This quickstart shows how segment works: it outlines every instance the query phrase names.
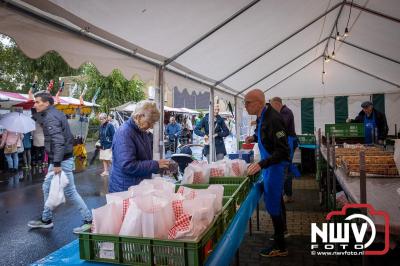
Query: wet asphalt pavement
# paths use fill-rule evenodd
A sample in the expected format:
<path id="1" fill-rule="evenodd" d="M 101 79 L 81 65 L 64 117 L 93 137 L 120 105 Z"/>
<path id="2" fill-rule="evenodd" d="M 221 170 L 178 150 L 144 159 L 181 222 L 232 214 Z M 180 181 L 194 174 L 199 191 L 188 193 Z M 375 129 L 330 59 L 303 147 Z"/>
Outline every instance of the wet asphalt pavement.
<path id="1" fill-rule="evenodd" d="M 29 171 L 21 171 L 17 174 L 0 173 L 0 259 L 0 265 L 27 265 L 36 261 L 44 257 L 77 238 L 72 232 L 73 228 L 81 225 L 82 223 L 79 212 L 73 205 L 68 202 L 57 208 L 54 213 L 54 229 L 29 229 L 27 225 L 29 220 L 40 218 L 43 207 L 43 203 L 42 182 L 46 173 L 39 173 L 38 169 L 34 169 L 29 175 Z M 89 167 L 84 171 L 75 174 L 75 183 L 78 191 L 90 209 L 99 207 L 105 204 L 104 190 L 106 186 L 104 178 L 100 177 L 101 169 L 100 165 L 94 165 Z"/>

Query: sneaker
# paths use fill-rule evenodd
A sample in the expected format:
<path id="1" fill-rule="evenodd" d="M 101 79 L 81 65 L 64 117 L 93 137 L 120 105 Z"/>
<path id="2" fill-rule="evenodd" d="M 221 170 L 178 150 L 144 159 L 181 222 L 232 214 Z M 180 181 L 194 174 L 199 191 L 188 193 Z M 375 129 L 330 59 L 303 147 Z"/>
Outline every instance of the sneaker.
<path id="1" fill-rule="evenodd" d="M 282 250 L 276 249 L 275 249 L 272 247 L 267 247 L 269 248 L 262 249 L 259 254 L 260 256 L 265 257 L 283 257 L 288 255 L 288 253 L 287 249 Z"/>
<path id="2" fill-rule="evenodd" d="M 288 232 L 288 231 L 285 231 L 284 233 L 284 237 L 285 239 L 291 236 L 290 235 Z M 274 240 L 274 235 L 273 235 L 268 239 L 270 240 Z"/>
<path id="3" fill-rule="evenodd" d="M 92 221 L 84 221 L 84 224 L 79 227 L 74 228 L 73 231 L 74 234 L 79 234 L 83 232 L 85 232 L 91 229 L 92 227 Z"/>
<path id="4" fill-rule="evenodd" d="M 103 176 L 108 176 L 109 174 L 109 172 L 108 171 L 105 171 L 99 175 L 101 176 L 105 177 Z"/>
<path id="5" fill-rule="evenodd" d="M 53 228 L 54 224 L 53 226 L 52 220 L 47 221 L 43 221 L 42 219 L 38 220 L 33 220 L 28 222 L 28 227 L 33 228 Z"/>

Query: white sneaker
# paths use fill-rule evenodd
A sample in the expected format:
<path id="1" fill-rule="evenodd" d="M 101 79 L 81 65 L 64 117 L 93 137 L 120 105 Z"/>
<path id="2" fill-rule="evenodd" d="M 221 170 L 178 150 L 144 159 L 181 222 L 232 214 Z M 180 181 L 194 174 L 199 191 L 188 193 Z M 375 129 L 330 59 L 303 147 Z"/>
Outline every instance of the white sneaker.
<path id="1" fill-rule="evenodd" d="M 90 223 L 85 222 L 84 224 L 79 227 L 74 228 L 73 231 L 74 234 L 77 234 L 88 231 L 89 230 L 92 228 L 92 224 Z"/>
<path id="2" fill-rule="evenodd" d="M 33 220 L 28 222 L 28 227 L 33 228 L 47 228 L 45 229 L 53 228 L 54 225 L 51 220 L 47 221 L 47 222 L 41 220 L 41 219 L 39 220 Z"/>

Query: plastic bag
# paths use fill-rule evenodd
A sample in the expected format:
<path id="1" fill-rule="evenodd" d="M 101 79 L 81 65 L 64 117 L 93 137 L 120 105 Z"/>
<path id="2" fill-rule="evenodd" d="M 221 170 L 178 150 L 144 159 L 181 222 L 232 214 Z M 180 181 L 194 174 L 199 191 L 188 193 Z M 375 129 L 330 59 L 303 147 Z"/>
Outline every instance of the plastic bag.
<path id="1" fill-rule="evenodd" d="M 228 161 L 226 162 L 229 169 L 229 176 L 235 177 L 239 177 L 246 176 L 247 169 L 247 165 L 246 161 L 239 159 L 233 159 L 235 160 Z"/>
<path id="2" fill-rule="evenodd" d="M 53 171 L 51 172 L 50 172 L 46 175 L 46 179 L 51 178 L 52 178 L 48 197 L 44 205 L 52 210 L 56 208 L 59 205 L 65 202 L 64 188 L 69 184 L 68 178 L 67 177 L 63 171 L 58 175 L 55 175 Z"/>
<path id="3" fill-rule="evenodd" d="M 229 170 L 227 166 L 225 161 L 217 161 L 219 162 L 214 162 L 209 165 L 210 177 L 220 177 L 229 176 Z"/>
<path id="4" fill-rule="evenodd" d="M 190 164 L 185 168 L 184 173 L 182 180 L 182 184 L 205 184 L 209 183 L 209 179 L 210 175 L 208 164 L 205 162 L 196 162 L 198 161 L 194 162 Z"/>
<path id="5" fill-rule="evenodd" d="M 115 203 L 116 207 L 121 210 L 122 210 L 122 219 L 124 219 L 130 204 L 129 198 L 130 199 L 132 196 L 132 192 L 128 191 L 124 191 L 122 192 L 118 192 L 106 194 L 106 198 L 107 204 L 111 203 Z"/>
<path id="6" fill-rule="evenodd" d="M 139 185 L 139 187 L 145 185 L 143 186 L 149 185 L 153 185 L 153 188 L 157 190 L 161 190 L 171 194 L 175 193 L 175 184 L 172 183 L 167 181 L 160 177 L 156 177 L 158 178 L 150 179 L 144 179 Z"/>
<path id="7" fill-rule="evenodd" d="M 122 209 L 115 203 L 110 203 L 96 209 L 92 209 L 93 223 L 92 232 L 102 234 L 110 234 L 115 235 L 119 234 L 123 220 L 123 216 Z"/>
<path id="8" fill-rule="evenodd" d="M 189 200 L 181 200 L 173 201 L 173 207 L 176 219 L 173 227 L 169 230 L 168 237 L 170 239 L 181 239 L 183 238 L 188 239 L 195 240 L 206 230 L 213 220 L 215 215 L 213 206 L 215 198 L 215 195 L 209 194 L 207 196 L 199 197 L 195 199 Z"/>
<path id="9" fill-rule="evenodd" d="M 211 194 L 215 195 L 214 207 L 215 213 L 216 213 L 222 210 L 222 206 L 224 189 L 223 185 L 211 185 L 206 189 L 194 189 L 182 186 L 180 186 L 177 192 L 177 193 L 181 194 L 184 198 L 189 200 Z"/>
<path id="10" fill-rule="evenodd" d="M 147 196 L 133 198 L 133 202 L 135 203 L 142 213 L 142 229 L 143 237 L 157 238 L 162 239 L 166 239 L 168 236 L 168 231 L 173 225 L 175 221 L 173 212 L 171 199 L 167 199 L 159 197 L 152 195 L 145 195 Z"/>
<path id="11" fill-rule="evenodd" d="M 131 236 L 140 237 L 142 236 L 142 213 L 140 209 L 138 208 L 134 202 L 130 202 L 128 210 L 124 219 L 120 230 L 119 235 Z M 131 201 L 133 201 L 132 198 Z"/>

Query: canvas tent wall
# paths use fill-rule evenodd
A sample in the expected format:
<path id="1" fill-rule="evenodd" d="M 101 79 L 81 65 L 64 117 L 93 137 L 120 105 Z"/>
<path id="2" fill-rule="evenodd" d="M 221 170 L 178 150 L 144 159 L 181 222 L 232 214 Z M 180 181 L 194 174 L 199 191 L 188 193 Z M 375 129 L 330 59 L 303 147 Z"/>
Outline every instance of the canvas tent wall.
<path id="1" fill-rule="evenodd" d="M 160 108 L 163 104 L 163 91 L 165 86 L 199 90 L 211 90 L 211 105 L 215 95 L 219 93 L 237 103 L 236 95 L 241 96 L 252 87 L 258 87 L 265 91 L 268 98 L 277 95 L 285 98 L 305 98 L 399 92 L 400 76 L 400 56 L 398 52 L 400 43 L 400 8 L 397 0 L 358 0 L 354 1 L 324 0 L 253 1 L 249 0 L 161 1 L 120 1 L 90 0 L 82 1 L 47 0 L 1 1 L 6 3 L 0 7 L 0 31 L 14 39 L 25 54 L 35 58 L 50 50 L 56 50 L 72 67 L 77 67 L 84 62 L 89 61 L 95 64 L 101 73 L 108 74 L 114 68 L 120 68 L 127 78 L 137 75 L 149 84 L 158 87 Z M 351 34 L 335 42 L 336 31 L 343 35 L 346 25 Z M 331 54 L 334 49 L 336 57 L 328 63 L 323 62 L 324 57 Z M 398 100 L 392 97 L 389 102 Z M 324 68 L 326 75 L 321 75 Z"/>

